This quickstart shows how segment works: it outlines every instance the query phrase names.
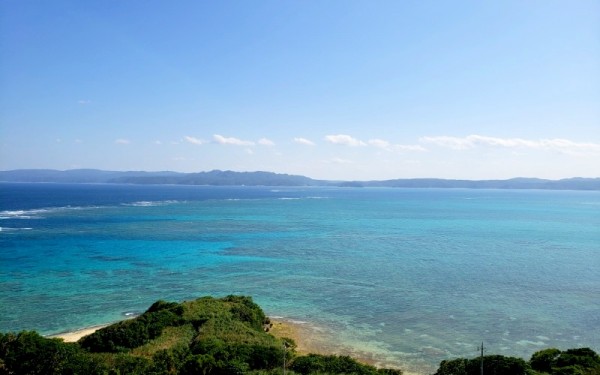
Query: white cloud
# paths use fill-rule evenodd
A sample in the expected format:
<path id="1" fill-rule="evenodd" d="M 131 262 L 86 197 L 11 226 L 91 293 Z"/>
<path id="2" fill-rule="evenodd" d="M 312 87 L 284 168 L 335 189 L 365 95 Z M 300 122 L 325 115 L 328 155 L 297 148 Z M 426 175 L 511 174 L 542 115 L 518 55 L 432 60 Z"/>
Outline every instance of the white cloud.
<path id="1" fill-rule="evenodd" d="M 389 149 L 390 145 L 392 145 L 388 141 L 380 139 L 372 139 L 368 141 L 369 144 L 375 147 L 385 149 Z"/>
<path id="2" fill-rule="evenodd" d="M 446 147 L 457 150 L 463 150 L 472 147 L 472 145 L 467 138 L 462 138 L 443 136 L 438 136 L 436 137 L 424 137 L 420 138 L 420 141 L 426 143 L 431 143 L 442 147 Z"/>
<path id="3" fill-rule="evenodd" d="M 367 144 L 362 141 L 352 137 L 348 135 L 340 134 L 336 135 L 327 135 L 324 139 L 331 143 L 355 147 L 358 146 L 364 146 Z"/>
<path id="4" fill-rule="evenodd" d="M 201 139 L 189 136 L 185 136 L 184 138 L 187 142 L 198 145 L 202 145 L 208 142 L 205 142 L 207 141 Z"/>
<path id="5" fill-rule="evenodd" d="M 131 140 L 125 139 L 119 138 L 121 139 L 117 139 L 116 138 L 115 143 L 118 144 L 126 145 L 132 143 L 129 141 Z"/>
<path id="6" fill-rule="evenodd" d="M 336 158 L 331 159 L 325 163 L 340 164 L 354 164 L 354 162 L 350 160 L 336 157 Z"/>
<path id="7" fill-rule="evenodd" d="M 274 142 L 266 138 L 261 138 L 258 142 L 258 144 L 265 146 L 274 146 L 275 144 Z"/>
<path id="8" fill-rule="evenodd" d="M 297 137 L 292 140 L 295 142 L 295 143 L 308 146 L 315 146 L 315 143 L 305 138 L 299 137 Z"/>
<path id="9" fill-rule="evenodd" d="M 396 144 L 398 145 L 393 145 L 393 148 L 398 151 L 402 151 L 421 152 L 425 152 L 428 150 L 427 149 L 420 145 L 406 145 Z"/>
<path id="10" fill-rule="evenodd" d="M 354 162 L 350 160 L 341 158 L 334 158 L 331 160 L 333 163 L 340 164 L 353 164 Z"/>
<path id="11" fill-rule="evenodd" d="M 154 144 L 158 145 L 162 145 L 162 142 L 160 140 L 156 140 L 155 142 L 154 140 Z"/>
<path id="12" fill-rule="evenodd" d="M 85 100 L 81 99 L 83 100 L 78 100 L 78 102 L 77 103 L 81 105 L 88 105 L 92 103 L 91 100 Z"/>
<path id="13" fill-rule="evenodd" d="M 220 144 L 228 145 L 245 146 L 251 146 L 255 143 L 251 141 L 247 141 L 232 137 L 225 137 L 221 135 L 216 134 L 212 136 L 216 142 Z"/>
<path id="14" fill-rule="evenodd" d="M 367 142 L 372 146 L 383 149 L 389 151 L 395 151 L 399 152 L 410 151 L 416 151 L 420 152 L 427 151 L 423 146 L 419 145 L 410 145 L 392 144 L 386 140 L 378 139 L 372 139 Z"/>
<path id="15" fill-rule="evenodd" d="M 475 135 L 470 135 L 465 137 L 440 136 L 434 137 L 422 137 L 420 140 L 425 143 L 431 143 L 443 147 L 450 148 L 456 150 L 464 150 L 482 146 L 487 146 L 517 149 L 531 149 L 553 151 L 570 154 L 593 153 L 600 153 L 600 144 L 596 143 L 590 143 L 576 142 L 565 139 L 548 139 L 530 140 L 519 138 L 503 138 Z"/>

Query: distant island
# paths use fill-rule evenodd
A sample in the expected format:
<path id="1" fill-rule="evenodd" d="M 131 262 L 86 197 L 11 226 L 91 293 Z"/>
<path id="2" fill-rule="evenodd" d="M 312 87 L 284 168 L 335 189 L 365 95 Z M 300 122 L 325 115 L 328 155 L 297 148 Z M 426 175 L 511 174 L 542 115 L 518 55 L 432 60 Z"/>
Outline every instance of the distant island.
<path id="1" fill-rule="evenodd" d="M 47 169 L 18 169 L 20 170 L 0 171 L 0 182 L 33 182 L 56 183 L 104 183 L 127 184 L 164 184 L 187 185 L 230 186 L 267 186 L 282 187 L 286 186 L 295 187 L 304 186 L 359 187 L 427 188 L 457 188 L 480 189 L 536 189 L 559 190 L 600 190 L 600 178 L 573 178 L 554 180 L 531 178 L 517 178 L 502 180 L 471 180 L 424 178 L 363 181 L 352 181 L 318 180 L 303 176 L 259 171 L 253 172 L 242 172 L 215 170 L 206 172 L 184 173 L 166 171 L 156 172 L 134 171 L 108 171 L 92 169 L 55 170 Z"/>

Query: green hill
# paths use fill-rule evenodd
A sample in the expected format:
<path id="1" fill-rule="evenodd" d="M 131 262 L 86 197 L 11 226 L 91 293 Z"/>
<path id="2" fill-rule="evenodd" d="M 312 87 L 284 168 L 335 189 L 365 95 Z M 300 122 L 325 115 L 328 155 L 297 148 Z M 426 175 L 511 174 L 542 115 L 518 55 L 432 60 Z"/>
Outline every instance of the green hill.
<path id="1" fill-rule="evenodd" d="M 349 357 L 312 355 L 300 357 L 295 354 L 295 343 L 290 339 L 279 339 L 266 332 L 269 321 L 261 309 L 250 297 L 230 296 L 218 299 L 206 297 L 180 303 L 157 301 L 145 312 L 134 319 L 122 321 L 101 329 L 75 343 L 66 343 L 59 339 L 45 338 L 34 332 L 0 333 L 0 374 L 191 374 L 214 374 L 218 375 L 241 374 L 282 374 L 285 357 L 288 374 L 304 374 L 315 373 L 375 375 L 380 374 L 401 374 L 400 370 L 385 370 L 362 364 Z"/>
<path id="2" fill-rule="evenodd" d="M 0 375 L 51 374 L 119 375 L 132 374 L 233 375 L 237 374 L 272 375 L 284 373 L 307 375 L 311 374 L 400 375 L 402 371 L 394 369 L 377 369 L 346 356 L 308 354 L 304 356 L 296 355 L 293 339 L 277 338 L 266 332 L 270 322 L 258 305 L 249 297 L 229 296 L 218 299 L 206 297 L 180 303 L 158 301 L 140 316 L 105 327 L 75 343 L 66 343 L 57 338 L 45 338 L 34 332 L 0 333 Z M 535 352 L 529 362 L 519 358 L 491 355 L 483 357 L 483 373 L 499 375 L 600 375 L 600 356 L 589 348 L 570 349 L 565 351 L 551 348 Z M 467 359 L 443 360 L 435 375 L 479 375 L 482 365 L 481 358 Z"/>

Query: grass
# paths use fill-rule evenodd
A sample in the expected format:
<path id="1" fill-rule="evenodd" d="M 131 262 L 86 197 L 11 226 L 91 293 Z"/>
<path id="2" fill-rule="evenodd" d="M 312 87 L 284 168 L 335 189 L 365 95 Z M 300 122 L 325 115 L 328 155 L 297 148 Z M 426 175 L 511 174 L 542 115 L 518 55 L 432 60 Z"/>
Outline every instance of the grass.
<path id="1" fill-rule="evenodd" d="M 186 324 L 178 327 L 170 326 L 165 328 L 160 336 L 144 345 L 133 349 L 130 354 L 134 356 L 138 356 L 150 358 L 158 351 L 173 348 L 179 346 L 188 346 L 192 340 L 193 340 L 197 333 L 192 324 Z"/>

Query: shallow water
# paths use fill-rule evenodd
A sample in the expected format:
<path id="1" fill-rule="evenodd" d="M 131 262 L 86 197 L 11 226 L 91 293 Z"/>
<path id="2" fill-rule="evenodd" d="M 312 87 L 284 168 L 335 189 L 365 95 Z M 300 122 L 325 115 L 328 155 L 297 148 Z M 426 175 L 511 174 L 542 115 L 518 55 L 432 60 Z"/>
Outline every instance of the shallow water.
<path id="1" fill-rule="evenodd" d="M 333 349 L 372 357 L 375 361 L 423 372 L 433 371 L 441 360 L 459 356 L 476 356 L 476 348 L 483 340 L 490 353 L 528 357 L 539 348 L 588 346 L 600 350 L 600 266 L 600 192 L 434 189 L 281 188 L 28 184 L 0 184 L 0 331 L 32 329 L 48 334 L 119 320 L 128 314 L 141 312 L 157 299 L 183 300 L 205 295 L 251 294 L 269 314 L 307 322 L 323 331 Z"/>

